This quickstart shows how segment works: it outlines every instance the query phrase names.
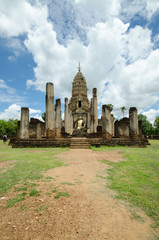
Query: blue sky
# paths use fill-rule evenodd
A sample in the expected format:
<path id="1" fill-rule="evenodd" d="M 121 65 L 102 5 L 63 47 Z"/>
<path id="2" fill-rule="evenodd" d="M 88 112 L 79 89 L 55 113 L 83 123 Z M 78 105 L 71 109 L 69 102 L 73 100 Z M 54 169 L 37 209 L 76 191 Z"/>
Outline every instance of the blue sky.
<path id="1" fill-rule="evenodd" d="M 81 63 L 82 72 L 87 80 L 89 99 L 95 86 L 98 90 L 98 99 L 99 117 L 102 104 L 113 104 L 114 108 L 113 112 L 115 116 L 120 118 L 122 114 L 120 109 L 123 105 L 127 108 L 126 115 L 129 108 L 135 106 L 138 108 L 138 112 L 146 115 L 149 121 L 153 123 L 156 116 L 159 116 L 159 4 L 159 0 L 154 0 L 77 0 L 0 0 L 0 119 L 20 118 L 20 107 L 30 107 L 30 116 L 40 118 L 41 113 L 45 111 L 45 88 L 46 82 L 54 82 L 55 98 L 61 98 L 63 103 L 65 97 L 71 97 L 72 81 L 77 72 L 78 63 Z"/>

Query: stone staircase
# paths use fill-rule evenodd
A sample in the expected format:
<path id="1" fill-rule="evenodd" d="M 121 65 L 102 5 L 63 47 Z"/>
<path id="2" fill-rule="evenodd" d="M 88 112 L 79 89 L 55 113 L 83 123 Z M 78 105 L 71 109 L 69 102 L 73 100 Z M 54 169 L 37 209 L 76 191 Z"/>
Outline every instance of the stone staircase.
<path id="1" fill-rule="evenodd" d="M 77 138 L 73 138 L 71 139 L 70 148 L 73 149 L 89 149 L 90 147 L 90 143 L 88 138 L 84 138 L 84 137 L 79 138 L 75 137 Z"/>

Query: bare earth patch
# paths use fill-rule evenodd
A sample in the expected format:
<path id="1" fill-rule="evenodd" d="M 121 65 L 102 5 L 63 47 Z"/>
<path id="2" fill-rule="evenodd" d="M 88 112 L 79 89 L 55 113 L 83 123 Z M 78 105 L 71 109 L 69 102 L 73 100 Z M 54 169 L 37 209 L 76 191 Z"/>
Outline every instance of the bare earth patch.
<path id="1" fill-rule="evenodd" d="M 6 171 L 12 168 L 14 165 L 16 161 L 7 161 L 3 162 L 0 162 L 0 171 L 1 173 Z"/>
<path id="2" fill-rule="evenodd" d="M 17 206 L 5 209 L 6 199 L 0 199 L 1 222 L 0 227 L 0 239 L 4 240 L 8 239 L 17 240 L 51 240 L 102 240 L 106 239 L 113 240 L 153 240 L 153 231 L 150 226 L 151 220 L 140 211 L 138 213 L 144 221 L 135 220 L 132 216 L 132 210 L 122 202 L 113 198 L 113 192 L 107 188 L 107 173 L 106 169 L 111 168 L 103 163 L 99 160 L 107 160 L 115 162 L 124 160 L 117 151 L 105 152 L 96 152 L 89 150 L 71 150 L 56 156 L 63 161 L 67 165 L 65 166 L 49 170 L 43 179 L 39 181 L 36 189 L 40 191 L 40 196 L 36 197 L 28 197 Z M 6 197 L 8 198 L 16 193 L 10 192 Z M 65 196 L 56 197 L 61 193 Z"/>

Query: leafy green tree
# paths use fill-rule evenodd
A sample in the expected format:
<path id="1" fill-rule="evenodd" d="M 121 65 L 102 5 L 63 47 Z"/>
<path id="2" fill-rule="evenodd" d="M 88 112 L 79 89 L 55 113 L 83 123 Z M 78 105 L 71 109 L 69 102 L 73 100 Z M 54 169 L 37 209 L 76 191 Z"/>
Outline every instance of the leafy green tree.
<path id="1" fill-rule="evenodd" d="M 124 106 L 120 108 L 122 109 L 121 110 L 123 114 L 123 119 L 124 117 L 124 113 L 126 109 L 126 107 Z"/>
<path id="2" fill-rule="evenodd" d="M 9 121 L 1 120 L 0 121 L 0 134 L 1 136 L 5 134 L 9 136 L 13 136 L 17 134 L 17 126 L 18 120 L 16 119 L 17 120 L 11 119 L 7 120 Z"/>
<path id="3" fill-rule="evenodd" d="M 114 107 L 114 105 L 110 104 L 108 104 L 109 108 L 110 108 L 110 112 L 112 112 Z"/>
<path id="4" fill-rule="evenodd" d="M 157 116 L 154 122 L 154 126 L 159 129 L 159 116 Z"/>
<path id="5" fill-rule="evenodd" d="M 145 135 L 149 135 L 154 134 L 154 129 L 151 123 L 147 120 L 147 116 L 142 114 L 139 114 L 138 116 L 138 120 L 141 120 L 142 122 L 142 134 Z"/>
<path id="6" fill-rule="evenodd" d="M 43 112 L 41 116 L 44 121 L 45 121 L 46 116 L 46 112 Z"/>

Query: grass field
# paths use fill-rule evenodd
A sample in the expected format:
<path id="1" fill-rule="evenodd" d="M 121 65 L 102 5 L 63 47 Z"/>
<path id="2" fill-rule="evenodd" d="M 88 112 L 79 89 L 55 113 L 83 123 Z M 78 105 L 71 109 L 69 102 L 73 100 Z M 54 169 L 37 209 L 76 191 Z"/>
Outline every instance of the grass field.
<path id="1" fill-rule="evenodd" d="M 109 187 L 117 191 L 116 197 L 122 199 L 127 200 L 135 206 L 140 208 L 146 212 L 148 216 L 152 217 L 154 220 L 154 228 L 159 226 L 159 140 L 150 140 L 151 145 L 147 146 L 147 148 L 141 148 L 119 147 L 110 147 L 92 148 L 93 150 L 98 151 L 110 151 L 115 149 L 120 151 L 125 159 L 125 161 L 114 163 L 110 162 L 106 160 L 101 162 L 108 164 L 113 167 L 108 170 L 109 180 Z"/>
<path id="2" fill-rule="evenodd" d="M 38 179 L 42 177 L 44 172 L 52 168 L 59 167 L 63 165 L 63 162 L 60 161 L 56 159 L 55 155 L 61 152 L 66 151 L 67 151 L 67 148 L 32 148 L 25 148 L 13 149 L 9 146 L 7 144 L 3 144 L 1 140 L 0 145 L 0 163 L 3 162 L 8 162 L 6 170 L 5 168 L 5 164 L 4 167 L 0 168 L 0 197 L 12 187 L 19 183 L 23 184 L 24 183 L 28 180 L 34 180 Z"/>

